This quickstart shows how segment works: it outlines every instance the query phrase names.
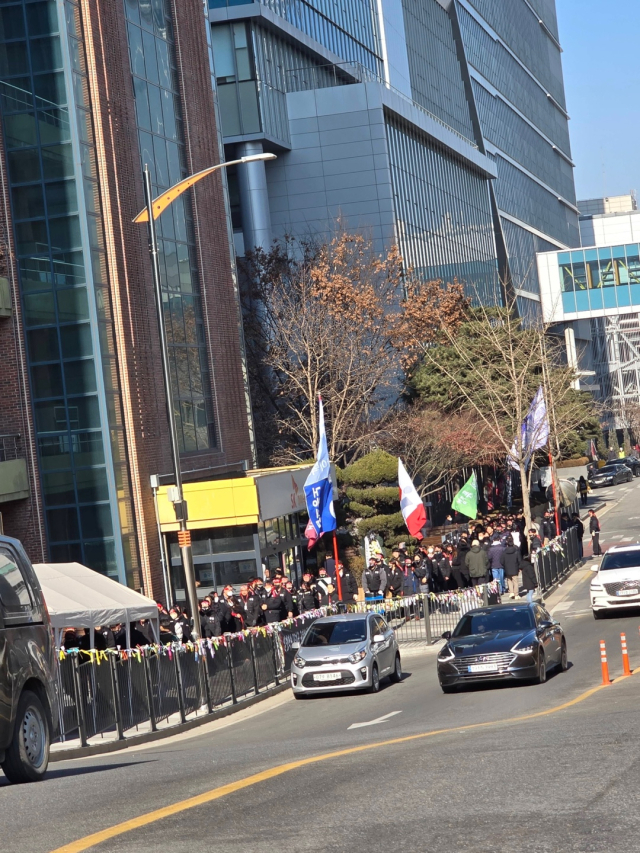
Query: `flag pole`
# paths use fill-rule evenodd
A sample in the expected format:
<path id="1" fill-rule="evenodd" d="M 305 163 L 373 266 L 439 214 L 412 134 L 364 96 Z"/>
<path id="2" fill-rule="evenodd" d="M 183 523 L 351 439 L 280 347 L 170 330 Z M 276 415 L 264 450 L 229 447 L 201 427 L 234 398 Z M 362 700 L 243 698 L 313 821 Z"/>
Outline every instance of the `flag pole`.
<path id="1" fill-rule="evenodd" d="M 342 587 L 341 578 L 339 572 L 338 564 L 339 562 L 336 529 L 333 529 L 333 545 L 334 555 L 336 574 L 336 581 L 339 601 L 343 601 L 342 594 Z"/>

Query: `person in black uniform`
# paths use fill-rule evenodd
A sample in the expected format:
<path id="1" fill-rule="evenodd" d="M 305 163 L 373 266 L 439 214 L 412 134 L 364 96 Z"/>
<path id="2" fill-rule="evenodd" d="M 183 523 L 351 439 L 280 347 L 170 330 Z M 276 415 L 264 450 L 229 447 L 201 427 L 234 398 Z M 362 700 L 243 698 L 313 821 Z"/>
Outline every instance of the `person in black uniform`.
<path id="1" fill-rule="evenodd" d="M 362 577 L 362 581 L 366 599 L 382 598 L 387 585 L 386 573 L 377 560 L 373 557 L 369 560 L 369 565 L 365 570 Z"/>
<path id="2" fill-rule="evenodd" d="M 355 578 L 349 569 L 345 569 L 344 565 L 340 562 L 338 565 L 338 570 L 341 580 L 342 600 L 347 603 L 358 600 L 358 584 Z"/>
<path id="3" fill-rule="evenodd" d="M 297 601 L 301 613 L 307 612 L 316 609 L 317 605 L 314 590 L 309 580 L 305 579 L 311 576 L 305 575 L 297 594 Z"/>
<path id="4" fill-rule="evenodd" d="M 397 598 L 402 597 L 405 576 L 399 562 L 392 562 L 387 573 L 387 579 L 386 592 L 391 594 L 392 597 Z"/>
<path id="5" fill-rule="evenodd" d="M 265 597 L 262 602 L 261 607 L 265 615 L 266 623 L 271 624 L 281 621 L 287 615 L 283 613 L 283 601 L 278 590 L 274 586 L 270 580 L 265 581 Z"/>
<path id="6" fill-rule="evenodd" d="M 600 524 L 595 511 L 592 509 L 588 511 L 590 519 L 589 522 L 589 530 L 592 541 L 592 556 L 602 556 L 602 551 L 600 545 L 599 538 L 601 530 Z"/>

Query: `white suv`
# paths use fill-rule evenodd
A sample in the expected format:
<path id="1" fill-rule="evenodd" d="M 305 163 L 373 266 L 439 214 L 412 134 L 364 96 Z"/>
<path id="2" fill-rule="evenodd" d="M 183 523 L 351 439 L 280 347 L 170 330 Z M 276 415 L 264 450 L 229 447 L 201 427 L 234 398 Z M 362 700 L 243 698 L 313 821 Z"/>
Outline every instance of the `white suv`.
<path id="1" fill-rule="evenodd" d="M 594 618 L 598 619 L 604 611 L 636 607 L 640 607 L 640 544 L 631 546 L 613 546 L 608 549 L 599 566 L 595 566 L 591 569 L 597 573 L 591 582 L 590 591 L 590 598 Z"/>

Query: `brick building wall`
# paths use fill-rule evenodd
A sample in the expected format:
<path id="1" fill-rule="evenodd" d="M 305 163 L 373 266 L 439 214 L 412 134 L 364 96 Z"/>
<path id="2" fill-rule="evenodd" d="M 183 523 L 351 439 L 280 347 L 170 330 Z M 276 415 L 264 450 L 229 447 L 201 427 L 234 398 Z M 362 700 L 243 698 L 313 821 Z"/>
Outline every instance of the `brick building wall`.
<path id="1" fill-rule="evenodd" d="M 123 3 L 119 0 L 82 0 L 83 25 L 87 52 L 107 252 L 114 327 L 124 423 L 140 563 L 140 583 L 149 594 L 161 596 L 162 583 L 155 513 L 149 481 L 150 474 L 168 474 L 172 469 L 161 372 L 161 361 L 146 226 L 131 223 L 144 204 L 142 179 Z M 186 479 L 202 479 L 225 470 L 235 470 L 251 455 L 244 394 L 239 331 L 239 317 L 226 227 L 222 184 L 218 175 L 205 179 L 193 202 L 203 305 L 215 405 L 218 446 L 214 451 L 184 454 L 180 463 Z M 220 161 L 209 72 L 204 15 L 201 0 L 182 0 L 173 4 L 188 170 L 193 173 Z"/>

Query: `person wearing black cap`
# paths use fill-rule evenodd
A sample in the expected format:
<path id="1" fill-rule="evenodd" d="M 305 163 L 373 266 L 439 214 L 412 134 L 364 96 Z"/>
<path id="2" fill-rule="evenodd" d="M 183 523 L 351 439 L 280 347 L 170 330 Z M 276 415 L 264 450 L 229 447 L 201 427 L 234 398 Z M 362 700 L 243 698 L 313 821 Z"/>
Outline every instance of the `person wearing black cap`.
<path id="1" fill-rule="evenodd" d="M 344 565 L 340 561 L 338 564 L 338 571 L 340 576 L 343 601 L 348 602 L 354 601 L 358 599 L 358 585 L 356 580 L 349 569 L 345 569 Z"/>

